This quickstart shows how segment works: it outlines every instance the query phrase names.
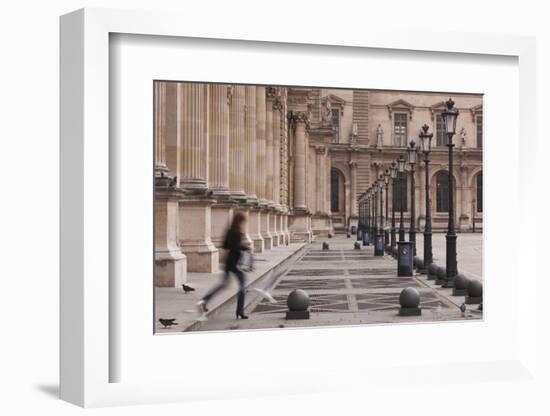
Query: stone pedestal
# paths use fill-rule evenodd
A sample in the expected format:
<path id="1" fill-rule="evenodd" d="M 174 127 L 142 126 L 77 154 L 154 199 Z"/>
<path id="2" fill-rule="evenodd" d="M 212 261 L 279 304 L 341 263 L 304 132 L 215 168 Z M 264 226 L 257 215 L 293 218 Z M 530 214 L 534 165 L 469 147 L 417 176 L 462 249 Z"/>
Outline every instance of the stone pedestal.
<path id="1" fill-rule="evenodd" d="M 187 268 L 187 258 L 181 251 L 177 244 L 178 201 L 181 196 L 178 192 L 166 190 L 155 192 L 155 263 L 154 278 L 155 286 L 162 287 L 179 287 L 188 280 L 186 278 Z"/>
<path id="2" fill-rule="evenodd" d="M 279 239 L 280 235 L 279 228 L 279 218 L 280 214 L 277 209 L 274 209 L 272 213 L 271 212 L 270 225 L 270 230 L 272 237 L 272 247 L 276 247 L 280 245 L 280 241 Z"/>
<path id="3" fill-rule="evenodd" d="M 216 201 L 207 197 L 195 196 L 187 196 L 179 202 L 179 231 L 178 239 L 181 250 L 187 257 L 188 272 L 196 272 L 213 273 L 219 271 L 219 252 L 212 242 L 211 237 L 211 207 Z"/>
<path id="4" fill-rule="evenodd" d="M 289 213 L 287 212 L 286 211 L 283 217 L 283 223 L 284 237 L 284 241 L 285 245 L 289 245 L 290 243 L 290 232 L 288 227 L 288 223 Z"/>
<path id="5" fill-rule="evenodd" d="M 264 241 L 264 250 L 270 250 L 273 246 L 273 237 L 271 233 L 271 227 L 270 225 L 272 213 L 268 210 L 263 210 L 261 213 L 260 225 L 261 227 L 261 235 Z"/>
<path id="6" fill-rule="evenodd" d="M 306 242 L 308 243 L 312 241 L 311 224 L 311 214 L 306 210 L 301 210 L 295 209 L 289 219 L 289 229 L 291 233 L 291 241 L 302 242 Z"/>
<path id="7" fill-rule="evenodd" d="M 260 253 L 264 252 L 264 240 L 261 234 L 261 228 L 262 214 L 260 208 L 251 208 L 249 215 L 248 226 L 251 238 L 255 253 Z"/>
<path id="8" fill-rule="evenodd" d="M 331 232 L 330 221 L 330 217 L 326 214 L 322 214 L 318 213 L 311 217 L 312 227 L 312 232 L 314 236 L 328 237 Z"/>
<path id="9" fill-rule="evenodd" d="M 459 230 L 462 232 L 466 232 L 470 231 L 471 227 L 470 226 L 470 218 L 467 216 L 469 215 L 462 214 L 459 218 Z"/>

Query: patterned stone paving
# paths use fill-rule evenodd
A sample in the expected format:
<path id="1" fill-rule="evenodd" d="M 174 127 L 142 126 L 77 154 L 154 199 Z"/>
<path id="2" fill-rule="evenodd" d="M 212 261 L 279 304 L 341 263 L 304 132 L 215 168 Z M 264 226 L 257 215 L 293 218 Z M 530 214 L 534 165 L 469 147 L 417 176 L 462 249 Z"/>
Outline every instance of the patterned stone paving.
<path id="1" fill-rule="evenodd" d="M 228 304 L 219 314 L 196 330 L 277 328 L 376 323 L 469 319 L 481 319 L 481 313 L 475 314 L 470 307 L 468 315 L 461 314 L 457 303 L 424 277 L 418 275 L 409 278 L 397 277 L 396 260 L 389 256 L 375 257 L 372 246 L 362 246 L 359 251 L 352 248 L 355 240 L 337 236 L 329 241 L 330 250 L 321 250 L 322 239 L 312 243 L 305 253 L 281 275 L 264 284 L 261 289 L 270 292 L 276 303 L 270 302 L 252 290 L 248 292 L 245 313 L 250 316 L 248 320 L 235 321 L 234 313 L 235 303 Z M 308 293 L 310 300 L 310 320 L 285 320 L 288 294 L 294 289 L 303 289 Z M 413 287 L 420 291 L 422 315 L 415 317 L 399 317 L 399 293 L 406 287 Z"/>

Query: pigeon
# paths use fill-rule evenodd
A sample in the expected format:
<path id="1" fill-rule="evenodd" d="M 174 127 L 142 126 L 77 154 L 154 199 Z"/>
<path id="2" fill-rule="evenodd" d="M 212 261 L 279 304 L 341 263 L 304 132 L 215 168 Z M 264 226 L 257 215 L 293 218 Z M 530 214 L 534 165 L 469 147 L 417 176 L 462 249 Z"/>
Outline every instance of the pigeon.
<path id="1" fill-rule="evenodd" d="M 277 303 L 277 301 L 270 293 L 265 290 L 259 288 L 255 288 L 251 290 L 253 290 L 259 293 L 262 297 L 266 299 L 271 303 Z"/>
<path id="2" fill-rule="evenodd" d="M 465 303 L 462 303 L 460 306 L 460 310 L 462 314 L 462 317 L 466 316 L 465 315 L 466 310 L 466 306 Z"/>
<path id="3" fill-rule="evenodd" d="M 196 290 L 192 287 L 184 284 L 182 284 L 183 289 L 185 293 L 191 292 Z"/>
<path id="4" fill-rule="evenodd" d="M 173 325 L 178 325 L 175 318 L 169 319 L 159 318 L 159 322 L 165 327 L 163 328 L 168 328 L 172 326 Z"/>

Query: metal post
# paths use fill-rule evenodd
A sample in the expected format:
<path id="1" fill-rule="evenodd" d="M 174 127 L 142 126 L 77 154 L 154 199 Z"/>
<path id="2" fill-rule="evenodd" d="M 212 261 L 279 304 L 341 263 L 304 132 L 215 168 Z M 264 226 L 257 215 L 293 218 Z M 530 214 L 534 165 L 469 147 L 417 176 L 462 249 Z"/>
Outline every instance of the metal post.
<path id="1" fill-rule="evenodd" d="M 395 202 L 394 198 L 396 185 L 396 181 L 395 178 L 392 178 L 392 211 L 391 232 L 391 246 L 392 252 L 396 245 L 396 232 L 395 213 Z"/>
<path id="2" fill-rule="evenodd" d="M 387 224 L 388 218 L 388 204 L 389 198 L 388 196 L 389 184 L 387 181 L 385 184 L 385 189 L 386 193 L 385 197 L 385 220 Z M 384 231 L 385 245 L 388 245 L 389 239 L 389 234 L 387 230 Z"/>
<path id="3" fill-rule="evenodd" d="M 448 200 L 449 204 L 448 227 L 446 238 L 446 280 L 443 287 L 454 287 L 454 278 L 457 273 L 457 260 L 456 245 L 457 235 L 455 229 L 454 195 L 453 194 L 454 187 L 453 166 L 453 149 L 454 145 L 452 142 L 452 138 L 453 134 L 448 134 L 449 162 L 449 177 L 448 181 L 449 185 L 449 195 Z"/>
<path id="4" fill-rule="evenodd" d="M 416 255 L 416 236 L 415 201 L 415 164 L 411 164 L 411 193 L 410 191 L 411 199 L 411 203 L 410 224 L 409 237 L 409 241 L 412 242 L 413 255 Z"/>
<path id="5" fill-rule="evenodd" d="M 404 172 L 399 172 L 399 176 L 400 196 L 400 216 L 399 237 L 399 241 L 405 241 L 405 237 L 404 218 L 403 214 L 404 196 L 404 188 L 403 184 L 406 179 Z"/>
<path id="6" fill-rule="evenodd" d="M 424 268 L 427 272 L 428 267 L 433 263 L 432 244 L 432 229 L 431 216 L 430 195 L 429 172 L 429 157 L 428 153 L 425 153 L 425 159 L 424 157 L 425 167 L 425 202 L 426 208 L 424 236 Z"/>

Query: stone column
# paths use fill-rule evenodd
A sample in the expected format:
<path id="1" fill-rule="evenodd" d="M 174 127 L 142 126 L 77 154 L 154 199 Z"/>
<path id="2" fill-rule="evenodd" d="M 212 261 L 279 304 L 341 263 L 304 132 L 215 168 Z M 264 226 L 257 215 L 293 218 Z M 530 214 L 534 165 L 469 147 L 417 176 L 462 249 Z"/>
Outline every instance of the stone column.
<path id="1" fill-rule="evenodd" d="M 289 227 L 292 233 L 293 240 L 311 242 L 311 228 L 310 216 L 306 204 L 306 167 L 308 152 L 309 150 L 307 144 L 306 130 L 308 123 L 307 113 L 303 112 L 297 112 L 293 114 L 292 121 L 294 124 L 294 181 L 294 204 L 292 217 L 289 221 Z"/>
<path id="2" fill-rule="evenodd" d="M 177 244 L 178 212 L 178 202 L 182 195 L 181 191 L 171 182 L 171 178 L 164 177 L 168 170 L 166 159 L 166 149 L 167 117 L 166 82 L 155 82 L 154 86 L 155 90 L 155 195 L 154 215 L 155 233 L 155 274 L 154 278 L 155 286 L 166 287 L 179 287 L 186 282 L 187 264 L 186 256 L 181 251 Z"/>
<path id="3" fill-rule="evenodd" d="M 155 163 L 154 168 L 155 176 L 161 176 L 167 172 L 165 139 L 166 129 L 166 83 L 158 81 L 154 83 L 155 122 Z"/>
<path id="4" fill-rule="evenodd" d="M 231 97 L 231 89 L 228 85 L 216 84 L 210 84 L 209 103 L 210 107 L 209 116 L 209 187 L 216 202 L 211 208 L 211 241 L 217 249 L 222 247 L 226 231 L 232 218 L 235 203 L 231 198 L 229 186 L 229 159 L 230 155 L 229 136 L 229 108 Z M 224 261 L 220 251 L 219 260 Z"/>
<path id="5" fill-rule="evenodd" d="M 208 153 L 207 121 L 208 113 L 208 85 L 196 83 L 179 83 L 178 88 L 178 97 L 177 101 L 178 113 L 178 134 L 181 138 L 183 158 L 181 184 L 186 196 L 180 201 L 179 212 L 179 225 L 178 236 L 180 248 L 187 255 L 188 271 L 212 273 L 218 271 L 218 251 L 211 241 L 211 206 L 215 201 L 208 196 L 207 189 L 208 173 L 207 169 Z"/>
<path id="6" fill-rule="evenodd" d="M 281 224 L 282 209 L 280 197 L 281 184 L 280 181 L 281 159 L 280 155 L 281 137 L 281 114 L 282 106 L 281 101 L 278 97 L 273 100 L 273 113 L 272 117 L 273 133 L 273 195 L 274 207 L 275 209 L 273 213 L 273 227 L 272 231 L 273 239 L 273 246 L 277 246 L 282 244 L 282 240 L 283 234 L 280 226 Z"/>
<path id="7" fill-rule="evenodd" d="M 251 176 L 255 181 L 255 192 L 258 203 L 253 206 L 250 211 L 249 220 L 250 235 L 253 242 L 254 252 L 259 253 L 264 252 L 264 240 L 262 236 L 262 221 L 263 211 L 266 206 L 265 192 L 266 176 L 265 168 L 266 150 L 266 96 L 265 87 L 259 85 L 256 89 L 256 100 L 255 104 L 256 118 L 255 159 L 256 167 L 255 172 Z"/>
<path id="8" fill-rule="evenodd" d="M 245 168 L 245 137 L 244 133 L 245 125 L 244 116 L 245 94 L 245 86 L 233 86 L 232 91 L 230 104 L 229 123 L 230 128 L 229 135 L 229 141 L 230 145 L 229 154 L 229 182 L 231 194 L 235 199 L 242 200 L 246 199 L 246 195 L 244 186 Z"/>
<path id="9" fill-rule="evenodd" d="M 269 86 L 266 90 L 266 145 L 265 168 L 266 175 L 265 190 L 265 197 L 267 205 L 262 215 L 261 222 L 261 230 L 265 249 L 271 249 L 273 246 L 273 237 L 272 233 L 273 225 L 273 215 L 272 213 L 274 204 L 273 199 L 273 171 L 274 167 L 273 144 L 273 102 L 276 93 L 276 89 Z"/>

